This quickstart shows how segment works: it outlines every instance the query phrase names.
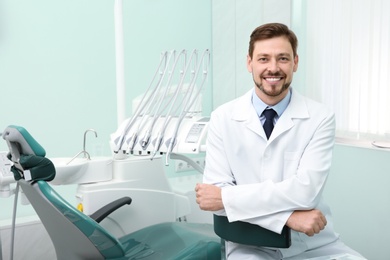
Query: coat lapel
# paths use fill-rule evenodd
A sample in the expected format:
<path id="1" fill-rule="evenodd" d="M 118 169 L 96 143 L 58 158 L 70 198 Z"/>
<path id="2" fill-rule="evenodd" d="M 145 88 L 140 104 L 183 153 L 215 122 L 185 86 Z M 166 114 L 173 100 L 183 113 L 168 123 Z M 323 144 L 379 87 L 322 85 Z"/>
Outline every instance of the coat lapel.
<path id="1" fill-rule="evenodd" d="M 273 133 L 270 140 L 271 141 L 276 138 L 283 133 L 291 129 L 294 125 L 294 119 L 299 119 L 310 118 L 306 103 L 305 98 L 296 91 L 292 90 L 292 94 L 291 98 L 290 103 L 282 115 L 277 122 L 274 128 Z"/>
<path id="2" fill-rule="evenodd" d="M 252 131 L 266 140 L 266 137 L 260 121 L 255 109 L 254 108 L 252 104 L 252 97 L 253 89 L 252 89 L 242 96 L 238 98 L 235 104 L 235 109 L 232 114 L 232 120 L 238 121 L 243 123 L 243 125 Z"/>
<path id="3" fill-rule="evenodd" d="M 295 125 L 293 119 L 300 119 L 309 118 L 309 114 L 305 100 L 303 96 L 293 90 L 290 103 L 276 124 L 270 139 L 269 141 L 271 141 L 290 129 Z M 245 126 L 266 140 L 266 137 L 260 121 L 251 101 L 253 90 L 251 90 L 239 98 L 237 100 L 235 105 L 236 107 L 232 114 L 232 119 L 236 121 L 240 121 L 244 123 Z"/>

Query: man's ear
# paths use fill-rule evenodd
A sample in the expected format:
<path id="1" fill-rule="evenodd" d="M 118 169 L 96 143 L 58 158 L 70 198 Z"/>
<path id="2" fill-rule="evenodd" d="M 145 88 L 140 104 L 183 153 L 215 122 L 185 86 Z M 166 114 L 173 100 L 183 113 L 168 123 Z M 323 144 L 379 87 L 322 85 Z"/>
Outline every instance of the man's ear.
<path id="1" fill-rule="evenodd" d="M 294 66 L 293 71 L 296 72 L 298 68 L 298 66 L 299 58 L 297 54 L 294 58 Z"/>
<path id="2" fill-rule="evenodd" d="M 252 59 L 248 53 L 247 58 L 247 68 L 248 72 L 252 73 Z"/>

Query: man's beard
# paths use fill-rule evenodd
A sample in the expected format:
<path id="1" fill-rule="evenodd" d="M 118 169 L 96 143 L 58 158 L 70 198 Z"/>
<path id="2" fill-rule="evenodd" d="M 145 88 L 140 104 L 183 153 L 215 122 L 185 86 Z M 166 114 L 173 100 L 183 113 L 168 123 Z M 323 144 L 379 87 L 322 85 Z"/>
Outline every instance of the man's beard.
<path id="1" fill-rule="evenodd" d="M 286 82 L 282 87 L 281 90 L 275 93 L 276 92 L 271 92 L 267 91 L 264 89 L 262 84 L 255 81 L 254 77 L 253 76 L 253 80 L 257 88 L 261 91 L 268 96 L 270 96 L 275 97 L 280 95 L 286 90 L 290 87 L 291 83 L 291 80 L 290 82 Z M 283 77 L 280 75 L 276 74 L 274 75 L 269 75 L 267 76 Z M 260 77 L 260 81 L 261 83 L 261 78 L 263 77 Z"/>

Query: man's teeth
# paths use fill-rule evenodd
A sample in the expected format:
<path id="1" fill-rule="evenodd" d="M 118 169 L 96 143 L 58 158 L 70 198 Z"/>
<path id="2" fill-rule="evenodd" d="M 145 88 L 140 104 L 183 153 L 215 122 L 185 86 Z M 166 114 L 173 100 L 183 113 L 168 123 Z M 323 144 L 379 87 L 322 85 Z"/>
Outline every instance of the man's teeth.
<path id="1" fill-rule="evenodd" d="M 281 80 L 281 78 L 266 78 L 267 81 L 276 81 Z"/>

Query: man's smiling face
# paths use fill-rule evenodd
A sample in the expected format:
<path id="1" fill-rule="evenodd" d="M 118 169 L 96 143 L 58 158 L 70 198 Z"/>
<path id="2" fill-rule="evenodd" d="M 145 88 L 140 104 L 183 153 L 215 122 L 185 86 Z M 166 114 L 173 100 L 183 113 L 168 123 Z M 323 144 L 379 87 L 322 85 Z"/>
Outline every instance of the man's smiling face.
<path id="1" fill-rule="evenodd" d="M 252 74 L 255 85 L 257 86 L 256 93 L 262 101 L 269 105 L 274 105 L 283 99 L 287 94 L 288 90 L 293 78 L 293 73 L 297 70 L 298 64 L 298 56 L 294 56 L 292 48 L 290 43 L 286 37 L 281 36 L 255 42 L 252 57 L 248 55 L 247 60 L 247 69 Z"/>

